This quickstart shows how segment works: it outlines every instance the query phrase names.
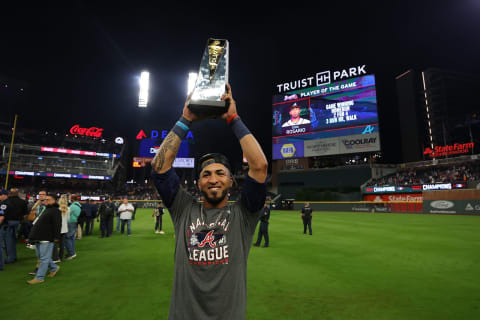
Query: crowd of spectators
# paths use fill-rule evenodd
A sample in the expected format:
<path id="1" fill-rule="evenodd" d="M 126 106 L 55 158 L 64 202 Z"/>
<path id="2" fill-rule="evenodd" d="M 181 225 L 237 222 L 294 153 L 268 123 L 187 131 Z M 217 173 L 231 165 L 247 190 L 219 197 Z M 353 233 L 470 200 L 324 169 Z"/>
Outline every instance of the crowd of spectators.
<path id="1" fill-rule="evenodd" d="M 476 181 L 480 180 L 480 162 L 475 162 L 452 165 L 445 166 L 445 165 L 429 167 L 419 167 L 415 168 L 401 169 L 394 173 L 377 179 L 373 179 L 368 182 L 367 186 L 372 186 L 395 185 L 399 186 L 408 185 L 430 184 L 439 183 L 457 183 L 471 181 Z"/>
<path id="2" fill-rule="evenodd" d="M 49 270 L 48 277 L 54 277 L 60 268 L 59 263 L 67 260 L 71 260 L 77 257 L 75 242 L 85 236 L 93 235 L 94 222 L 96 218 L 100 222 L 101 238 L 108 237 L 113 233 L 113 218 L 117 216 L 117 224 L 116 231 L 124 235 L 124 227 L 127 226 L 127 234 L 131 236 L 131 220 L 135 219 L 135 207 L 129 203 L 127 198 L 123 198 L 121 204 L 116 204 L 108 198 L 104 202 L 97 204 L 89 200 L 81 203 L 79 194 L 63 194 L 59 196 L 42 188 L 35 194 L 28 197 L 24 191 L 13 188 L 8 191 L 0 189 L 0 271 L 5 270 L 5 264 L 14 264 L 17 260 L 17 246 L 23 242 L 28 248 L 36 250 L 37 260 L 35 269 L 29 273 L 35 277 L 26 283 L 33 284 L 44 282 Z"/>

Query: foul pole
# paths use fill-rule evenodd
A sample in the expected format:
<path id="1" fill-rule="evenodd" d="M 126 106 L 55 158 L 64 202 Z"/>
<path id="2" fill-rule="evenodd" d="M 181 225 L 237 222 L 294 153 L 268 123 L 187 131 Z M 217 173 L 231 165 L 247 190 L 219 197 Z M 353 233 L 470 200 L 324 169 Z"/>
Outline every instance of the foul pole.
<path id="1" fill-rule="evenodd" d="M 14 140 L 15 136 L 17 120 L 18 116 L 19 115 L 15 114 L 14 125 L 13 129 L 11 142 L 9 154 L 9 158 L 7 168 L 5 186 L 5 190 L 7 190 L 8 186 L 8 181 L 11 163 L 12 157 Z"/>

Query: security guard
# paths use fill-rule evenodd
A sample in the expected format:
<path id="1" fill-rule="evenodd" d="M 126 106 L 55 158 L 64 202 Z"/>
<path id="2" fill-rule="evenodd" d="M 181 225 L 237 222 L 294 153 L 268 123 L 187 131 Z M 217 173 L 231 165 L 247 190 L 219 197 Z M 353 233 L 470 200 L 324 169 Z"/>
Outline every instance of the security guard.
<path id="1" fill-rule="evenodd" d="M 312 208 L 311 208 L 309 203 L 307 202 L 304 207 L 301 211 L 301 215 L 303 222 L 304 228 L 304 232 L 302 233 L 306 234 L 307 226 L 308 226 L 310 236 L 311 234 L 312 236 L 312 229 L 311 225 L 312 217 Z"/>
<path id="2" fill-rule="evenodd" d="M 6 244 L 5 242 L 7 234 L 7 228 L 8 228 L 7 224 L 5 220 L 5 214 L 6 210 L 8 207 L 8 202 L 7 198 L 9 193 L 5 190 L 0 190 L 0 271 L 4 270 L 4 248 Z"/>
<path id="3" fill-rule="evenodd" d="M 260 218 L 260 224 L 258 236 L 257 240 L 254 246 L 260 246 L 262 236 L 266 237 L 265 238 L 264 248 L 269 247 L 269 242 L 268 227 L 270 215 L 270 210 L 267 204 L 268 203 L 265 203 L 263 212 Z"/>

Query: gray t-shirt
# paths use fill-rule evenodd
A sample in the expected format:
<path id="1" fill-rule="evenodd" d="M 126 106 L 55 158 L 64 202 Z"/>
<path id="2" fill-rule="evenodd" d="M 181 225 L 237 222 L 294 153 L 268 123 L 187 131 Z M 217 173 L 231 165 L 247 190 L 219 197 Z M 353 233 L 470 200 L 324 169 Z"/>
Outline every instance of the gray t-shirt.
<path id="1" fill-rule="evenodd" d="M 202 204 L 195 201 L 193 197 L 180 187 L 169 210 L 174 224 L 176 237 L 175 260 L 175 273 L 169 315 L 169 320 L 188 319 L 245 319 L 247 296 L 246 288 L 247 280 L 247 261 L 252 239 L 261 211 L 249 212 L 242 201 L 237 202 L 220 209 L 204 208 Z"/>

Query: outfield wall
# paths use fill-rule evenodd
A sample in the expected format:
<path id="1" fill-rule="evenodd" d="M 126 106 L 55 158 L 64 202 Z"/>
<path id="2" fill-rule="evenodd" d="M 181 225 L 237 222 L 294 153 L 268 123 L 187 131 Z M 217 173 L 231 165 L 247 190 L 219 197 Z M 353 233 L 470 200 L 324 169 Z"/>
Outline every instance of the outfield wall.
<path id="1" fill-rule="evenodd" d="M 480 215 L 480 190 L 476 189 L 465 189 L 457 190 L 423 191 L 423 204 L 424 202 L 423 211 L 425 213 L 450 214 L 469 214 Z"/>
<path id="2" fill-rule="evenodd" d="M 309 202 L 311 207 L 315 211 L 361 212 L 370 212 L 413 213 L 422 211 L 422 202 L 416 201 L 401 201 L 379 202 L 356 201 L 358 202 Z M 306 202 L 294 202 L 293 210 L 300 211 L 304 206 Z"/>

